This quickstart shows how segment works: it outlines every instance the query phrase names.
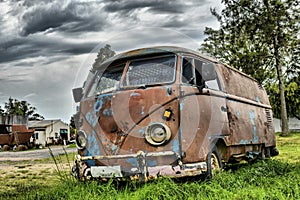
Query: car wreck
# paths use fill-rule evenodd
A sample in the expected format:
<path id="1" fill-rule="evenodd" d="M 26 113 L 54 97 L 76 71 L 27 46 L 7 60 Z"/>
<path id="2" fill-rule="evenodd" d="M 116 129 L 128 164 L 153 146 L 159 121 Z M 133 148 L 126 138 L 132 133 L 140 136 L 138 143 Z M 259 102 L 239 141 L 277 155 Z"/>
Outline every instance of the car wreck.
<path id="1" fill-rule="evenodd" d="M 80 102 L 76 116 L 76 124 L 77 128 L 76 141 L 78 152 L 72 171 L 74 176 L 80 179 L 105 179 L 110 178 L 146 181 L 160 176 L 177 177 L 195 176 L 201 174 L 211 177 L 215 171 L 220 170 L 224 164 L 244 160 L 263 159 L 278 155 L 274 130 L 272 111 L 267 95 L 263 87 L 256 80 L 237 70 L 192 50 L 176 47 L 162 46 L 134 50 L 119 54 L 107 60 L 99 66 L 92 69 L 82 87 L 73 89 L 74 102 Z"/>

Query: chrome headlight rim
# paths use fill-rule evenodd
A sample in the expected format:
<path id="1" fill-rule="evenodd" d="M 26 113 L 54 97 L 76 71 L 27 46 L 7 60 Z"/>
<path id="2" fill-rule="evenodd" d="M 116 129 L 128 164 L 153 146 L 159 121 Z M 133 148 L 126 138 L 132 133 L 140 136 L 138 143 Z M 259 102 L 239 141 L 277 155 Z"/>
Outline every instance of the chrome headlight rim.
<path id="1" fill-rule="evenodd" d="M 162 145 L 166 143 L 170 140 L 171 136 L 171 131 L 169 127 L 165 124 L 157 122 L 153 122 L 147 126 L 145 133 L 145 138 L 147 142 L 153 145 L 157 146 Z"/>
<path id="2" fill-rule="evenodd" d="M 78 131 L 75 138 L 75 142 L 77 149 L 80 149 L 81 150 L 86 148 L 87 144 L 87 138 L 86 134 L 83 130 L 79 130 L 81 131 Z"/>

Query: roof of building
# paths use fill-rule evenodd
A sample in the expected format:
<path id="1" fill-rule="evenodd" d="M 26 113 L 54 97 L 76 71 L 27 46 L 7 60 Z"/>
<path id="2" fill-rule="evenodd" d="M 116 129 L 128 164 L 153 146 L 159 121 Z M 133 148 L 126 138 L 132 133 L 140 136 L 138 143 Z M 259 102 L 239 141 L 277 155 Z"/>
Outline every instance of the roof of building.
<path id="1" fill-rule="evenodd" d="M 40 128 L 50 126 L 50 125 L 58 122 L 62 120 L 59 119 L 55 119 L 51 120 L 42 120 L 40 121 L 36 120 L 32 121 L 28 121 L 28 127 L 31 128 Z"/>

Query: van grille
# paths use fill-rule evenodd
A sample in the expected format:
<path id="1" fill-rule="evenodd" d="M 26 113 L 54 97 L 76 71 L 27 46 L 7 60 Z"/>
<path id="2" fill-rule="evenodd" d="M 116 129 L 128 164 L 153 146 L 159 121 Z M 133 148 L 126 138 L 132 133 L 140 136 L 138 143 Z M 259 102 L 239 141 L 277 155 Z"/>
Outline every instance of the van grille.
<path id="1" fill-rule="evenodd" d="M 271 113 L 270 109 L 266 109 L 265 111 L 266 113 L 268 126 L 269 130 L 273 128 L 272 124 L 272 120 Z"/>

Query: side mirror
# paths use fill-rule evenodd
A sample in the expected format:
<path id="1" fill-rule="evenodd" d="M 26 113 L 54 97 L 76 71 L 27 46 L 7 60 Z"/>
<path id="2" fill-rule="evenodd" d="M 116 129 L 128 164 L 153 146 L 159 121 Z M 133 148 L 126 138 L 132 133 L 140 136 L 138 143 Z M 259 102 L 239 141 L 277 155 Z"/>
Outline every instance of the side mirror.
<path id="1" fill-rule="evenodd" d="M 217 77 L 217 75 L 215 71 L 215 65 L 212 63 L 206 63 L 202 65 L 202 74 L 201 74 L 204 81 L 206 81 L 215 80 Z"/>
<path id="2" fill-rule="evenodd" d="M 83 96 L 83 90 L 80 86 L 80 88 L 76 88 L 72 89 L 74 101 L 77 103 L 78 102 L 80 102 Z"/>

